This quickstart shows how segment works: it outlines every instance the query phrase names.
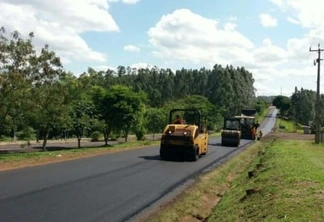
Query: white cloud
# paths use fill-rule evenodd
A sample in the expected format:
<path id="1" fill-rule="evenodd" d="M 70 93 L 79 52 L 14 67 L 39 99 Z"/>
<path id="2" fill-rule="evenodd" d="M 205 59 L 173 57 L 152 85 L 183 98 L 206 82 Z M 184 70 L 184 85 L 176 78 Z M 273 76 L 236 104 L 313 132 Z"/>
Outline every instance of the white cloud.
<path id="1" fill-rule="evenodd" d="M 231 61 L 234 53 L 235 57 L 244 61 L 249 60 L 249 56 L 246 57 L 247 52 L 254 47 L 254 44 L 247 38 L 237 31 L 232 28 L 223 29 L 218 27 L 220 23 L 215 20 L 208 19 L 194 13 L 187 9 L 179 9 L 170 14 L 162 16 L 161 20 L 153 27 L 148 32 L 150 44 L 155 48 L 154 55 L 155 55 L 161 58 L 184 60 L 188 60 L 196 64 L 208 64 L 212 61 L 218 61 L 221 63 L 227 63 Z"/>
<path id="2" fill-rule="evenodd" d="M 66 61 L 87 61 L 106 62 L 106 54 L 91 49 L 80 35 L 81 33 L 91 31 L 119 31 L 117 24 L 108 12 L 109 6 L 106 0 L 80 0 L 77 2 L 66 0 L 60 0 L 56 1 L 52 0 L 41 1 L 37 0 L 27 0 L 23 2 L 19 0 L 2 0 L 0 3 L 0 23 L 9 31 L 18 30 L 21 34 L 25 35 L 33 30 L 35 37 L 34 42 L 37 48 L 49 43 L 49 45 L 52 50 L 56 51 L 58 55 L 64 57 Z"/>
<path id="3" fill-rule="evenodd" d="M 141 0 L 108 0 L 108 2 L 117 2 L 121 1 L 126 4 L 135 4 L 139 2 Z"/>
<path id="4" fill-rule="evenodd" d="M 123 49 L 126 51 L 133 52 L 140 52 L 140 48 L 136 46 L 132 45 L 126 45 L 126 47 L 125 45 Z"/>
<path id="5" fill-rule="evenodd" d="M 141 62 L 140 63 L 136 63 L 129 66 L 132 68 L 139 69 L 143 68 L 144 69 L 148 68 L 149 69 L 153 68 L 156 66 L 147 63 Z"/>
<path id="6" fill-rule="evenodd" d="M 236 27 L 237 25 L 233 23 L 226 23 L 224 26 L 224 30 L 229 31 L 233 31 Z"/>
<path id="7" fill-rule="evenodd" d="M 270 39 L 268 38 L 264 39 L 263 39 L 262 43 L 263 41 L 263 45 L 264 43 L 266 46 L 270 46 L 272 43 Z"/>
<path id="8" fill-rule="evenodd" d="M 283 3 L 282 4 L 282 0 L 270 0 L 270 2 L 271 2 L 277 5 L 277 6 L 281 7 Z"/>
<path id="9" fill-rule="evenodd" d="M 230 16 L 229 20 L 232 21 L 232 22 L 237 21 L 237 17 L 235 16 Z"/>
<path id="10" fill-rule="evenodd" d="M 96 66 L 93 68 L 97 71 L 107 71 L 109 68 L 109 70 L 113 70 L 113 71 L 117 72 L 117 67 L 110 66 L 106 65 L 98 65 L 100 66 Z"/>
<path id="11" fill-rule="evenodd" d="M 124 3 L 129 4 L 135 4 L 139 2 L 141 0 L 123 0 Z"/>
<path id="12" fill-rule="evenodd" d="M 266 39 L 265 41 L 267 45 L 263 46 L 258 48 L 253 51 L 254 57 L 256 62 L 262 65 L 262 64 L 267 65 L 271 64 L 272 65 L 278 65 L 283 63 L 287 61 L 288 53 L 287 51 L 279 47 L 273 45 Z"/>
<path id="13" fill-rule="evenodd" d="M 319 26 L 323 26 L 324 24 L 324 15 L 322 7 L 319 6 L 323 4 L 321 0 L 279 0 L 281 1 L 275 0 L 271 0 L 274 4 L 281 8 L 284 12 L 286 12 L 291 15 L 290 16 L 291 20 L 297 22 L 304 27 L 309 28 L 315 28 Z"/>
<path id="14" fill-rule="evenodd" d="M 287 21 L 288 21 L 294 24 L 299 25 L 300 24 L 299 21 L 289 16 L 287 19 Z"/>
<path id="15" fill-rule="evenodd" d="M 257 47 L 245 36 L 236 30 L 234 25 L 228 25 L 233 23 L 227 23 L 220 27 L 220 21 L 205 18 L 186 9 L 179 9 L 170 14 L 162 16 L 159 22 L 148 31 L 149 41 L 153 49 L 153 54 L 158 57 L 163 59 L 164 63 L 175 66 L 179 64 L 188 64 L 188 68 L 195 66 L 212 68 L 215 63 L 220 64 L 224 66 L 231 63 L 234 67 L 243 66 L 252 72 L 259 95 L 263 93 L 267 95 L 277 94 L 282 85 L 284 88 L 283 92 L 290 95 L 293 91 L 295 86 L 314 89 L 314 80 L 307 80 L 316 74 L 312 63 L 316 55 L 308 52 L 309 45 L 317 46 L 316 41 L 320 40 L 318 36 L 324 36 L 324 28 L 312 31 L 307 36 L 288 40 L 286 47 L 280 47 L 274 44 L 269 37 L 262 40 L 263 45 Z"/>
<path id="16" fill-rule="evenodd" d="M 277 20 L 270 15 L 265 13 L 261 14 L 260 13 L 259 17 L 261 24 L 265 27 L 276 27 L 277 25 Z"/>

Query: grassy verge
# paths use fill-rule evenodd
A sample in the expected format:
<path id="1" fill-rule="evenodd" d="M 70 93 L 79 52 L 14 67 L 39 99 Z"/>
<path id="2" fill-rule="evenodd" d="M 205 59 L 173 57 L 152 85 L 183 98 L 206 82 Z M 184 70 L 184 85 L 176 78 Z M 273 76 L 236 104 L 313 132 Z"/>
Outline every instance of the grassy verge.
<path id="1" fill-rule="evenodd" d="M 38 165 L 48 163 L 57 162 L 75 159 L 88 157 L 102 154 L 121 151 L 126 150 L 134 149 L 143 148 L 154 145 L 158 145 L 160 141 L 133 141 L 135 142 L 130 142 L 119 144 L 94 148 L 69 148 L 56 151 L 34 152 L 18 153 L 14 153 L 4 154 L 0 155 L 0 171 L 18 168 L 29 166 Z"/>
<path id="2" fill-rule="evenodd" d="M 281 220 L 294 221 L 324 221 L 324 207 L 323 203 L 324 197 L 324 166 L 323 161 L 324 155 L 324 151 L 323 147 L 318 146 L 309 141 L 285 141 L 276 141 L 273 146 L 269 147 L 262 157 L 259 158 L 257 167 L 251 166 L 254 176 L 250 179 L 244 174 L 238 177 L 233 184 L 233 188 L 226 194 L 221 202 L 217 207 L 210 221 L 277 221 Z"/>
<path id="3" fill-rule="evenodd" d="M 324 221 L 324 205 L 322 204 L 324 200 L 324 146 L 313 145 L 311 141 L 278 140 L 271 140 L 259 141 L 240 154 L 212 172 L 205 175 L 194 185 L 183 193 L 181 197 L 176 201 L 162 208 L 162 210 L 148 219 L 148 221 L 246 221 L 278 221 L 282 220 L 293 221 Z"/>
<path id="4" fill-rule="evenodd" d="M 269 108 L 265 109 L 262 113 L 257 115 L 256 119 L 260 122 L 261 122 L 265 119 L 266 115 L 270 114 L 269 113 L 269 109 L 267 109 Z"/>
<path id="5" fill-rule="evenodd" d="M 230 189 L 235 178 L 245 172 L 250 165 L 255 159 L 262 148 L 261 142 L 257 142 L 246 150 L 211 172 L 204 175 L 191 187 L 185 191 L 181 195 L 176 201 L 163 207 L 162 210 L 146 219 L 146 221 L 160 222 L 165 221 L 194 221 L 194 219 L 198 219 L 202 221 L 207 218 L 212 214 L 214 206 L 219 202 L 227 190 Z"/>
<path id="6" fill-rule="evenodd" d="M 209 137 L 217 137 L 221 135 L 221 133 L 220 132 L 216 132 L 211 134 L 210 133 Z"/>
<path id="7" fill-rule="evenodd" d="M 290 120 L 286 120 L 284 119 L 280 118 L 277 120 L 276 127 L 278 129 L 280 130 L 278 131 L 287 132 L 292 132 L 303 133 L 303 130 L 301 126 L 299 125 L 301 124 L 297 124 L 297 128 L 296 130 L 296 126 L 294 122 Z"/>

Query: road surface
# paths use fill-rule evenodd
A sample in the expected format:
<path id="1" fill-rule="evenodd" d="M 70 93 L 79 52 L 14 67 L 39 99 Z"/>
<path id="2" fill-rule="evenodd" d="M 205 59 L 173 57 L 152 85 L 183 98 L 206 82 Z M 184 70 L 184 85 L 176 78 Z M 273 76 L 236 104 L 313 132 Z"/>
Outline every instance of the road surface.
<path id="1" fill-rule="evenodd" d="M 54 221 L 63 222 L 72 221 L 84 222 L 99 221 L 126 221 L 190 178 L 197 175 L 207 168 L 236 154 L 251 141 L 243 140 L 239 148 L 220 146 L 220 138 L 212 138 L 209 142 L 209 151 L 207 155 L 201 158 L 196 162 L 183 162 L 161 161 L 158 155 L 159 146 L 110 154 L 83 159 L 9 171 L 0 173 L 0 209 L 1 221 L 8 222 L 41 222 Z M 260 127 L 264 129 L 264 134 L 269 133 L 275 122 L 276 110 L 272 109 L 271 114 Z"/>

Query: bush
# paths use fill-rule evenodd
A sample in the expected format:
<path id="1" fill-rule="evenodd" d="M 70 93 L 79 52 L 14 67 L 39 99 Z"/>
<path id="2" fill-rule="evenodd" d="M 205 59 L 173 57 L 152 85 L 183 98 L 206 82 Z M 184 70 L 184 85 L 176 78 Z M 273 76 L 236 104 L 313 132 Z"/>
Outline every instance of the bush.
<path id="1" fill-rule="evenodd" d="M 112 134 L 111 133 L 110 140 L 113 141 L 117 141 L 117 138 L 120 138 L 120 135 Z"/>
<path id="2" fill-rule="evenodd" d="M 102 133 L 98 131 L 94 131 L 90 136 L 91 138 L 91 142 L 95 142 L 100 140 L 103 136 L 103 134 Z"/>
<path id="3" fill-rule="evenodd" d="M 11 138 L 3 135 L 0 136 L 0 141 L 11 141 Z"/>
<path id="4" fill-rule="evenodd" d="M 17 132 L 16 135 L 19 141 L 20 140 L 26 140 L 28 141 L 37 139 L 36 138 L 36 130 L 35 130 L 31 127 L 27 127 L 21 131 Z"/>
<path id="5" fill-rule="evenodd" d="M 141 130 L 140 130 L 135 133 L 135 134 L 138 141 L 143 140 L 145 139 L 144 135 L 145 137 L 145 131 Z"/>

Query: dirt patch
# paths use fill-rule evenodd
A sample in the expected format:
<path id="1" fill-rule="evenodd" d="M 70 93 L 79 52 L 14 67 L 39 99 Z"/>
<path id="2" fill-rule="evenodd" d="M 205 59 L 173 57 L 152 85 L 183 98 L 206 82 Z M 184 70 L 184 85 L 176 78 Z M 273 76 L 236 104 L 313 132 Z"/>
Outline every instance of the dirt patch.
<path id="1" fill-rule="evenodd" d="M 314 134 L 304 134 L 298 133 L 280 132 L 271 132 L 271 133 L 265 136 L 264 139 L 272 139 L 276 138 L 276 139 L 293 140 L 314 140 L 315 136 Z"/>
<path id="2" fill-rule="evenodd" d="M 320 200 L 324 200 L 324 191 L 322 191 L 324 190 L 320 191 L 316 194 L 315 195 L 316 198 Z"/>
<path id="3" fill-rule="evenodd" d="M 227 181 L 231 182 L 232 181 L 235 179 L 236 175 L 235 173 L 229 173 L 227 177 Z"/>
<path id="4" fill-rule="evenodd" d="M 201 222 L 201 220 L 193 217 L 191 216 L 186 216 L 180 221 L 183 222 Z"/>

